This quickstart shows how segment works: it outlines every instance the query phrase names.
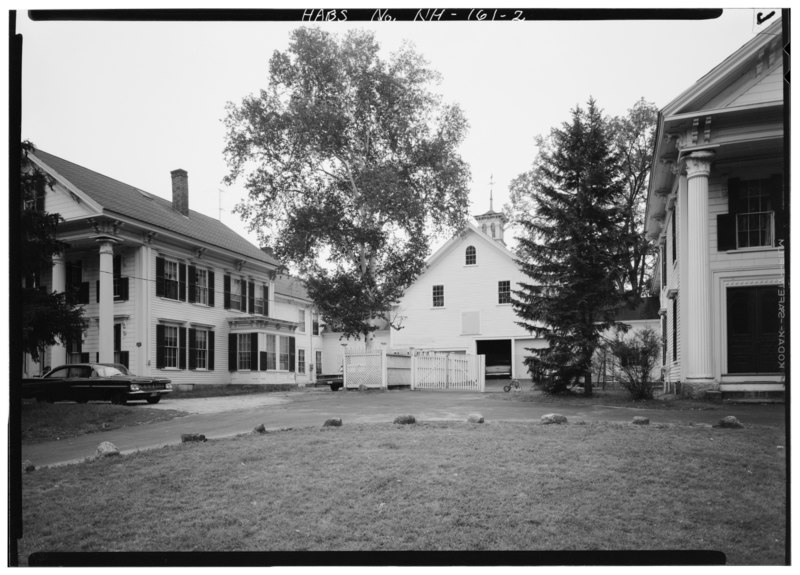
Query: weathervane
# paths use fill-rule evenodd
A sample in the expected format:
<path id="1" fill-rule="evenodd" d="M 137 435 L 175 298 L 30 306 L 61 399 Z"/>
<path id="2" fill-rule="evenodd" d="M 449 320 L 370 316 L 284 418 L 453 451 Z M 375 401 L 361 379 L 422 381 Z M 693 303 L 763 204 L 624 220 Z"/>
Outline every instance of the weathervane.
<path id="1" fill-rule="evenodd" d="M 491 174 L 489 184 L 490 182 L 490 211 L 493 211 L 493 186 L 494 182 L 493 178 L 493 174 Z"/>

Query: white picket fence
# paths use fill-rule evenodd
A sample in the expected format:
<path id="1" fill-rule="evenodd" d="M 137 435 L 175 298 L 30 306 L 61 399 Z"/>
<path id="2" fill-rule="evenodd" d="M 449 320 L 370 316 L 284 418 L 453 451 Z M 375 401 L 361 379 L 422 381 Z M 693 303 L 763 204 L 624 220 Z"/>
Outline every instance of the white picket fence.
<path id="1" fill-rule="evenodd" d="M 462 391 L 485 391 L 485 356 L 428 352 L 403 353 L 399 352 L 387 352 L 386 347 L 376 350 L 346 350 L 344 356 L 344 388 L 355 389 L 361 387 L 386 389 L 390 386 L 407 386 L 413 389 L 457 390 Z"/>

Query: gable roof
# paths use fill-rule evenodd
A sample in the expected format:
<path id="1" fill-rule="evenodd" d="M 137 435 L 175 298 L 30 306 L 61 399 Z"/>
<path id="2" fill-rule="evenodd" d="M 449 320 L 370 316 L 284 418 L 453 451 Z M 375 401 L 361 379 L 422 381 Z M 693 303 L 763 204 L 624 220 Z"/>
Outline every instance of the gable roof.
<path id="1" fill-rule="evenodd" d="M 466 226 L 452 237 L 442 246 L 428 258 L 427 267 L 432 265 L 447 253 L 466 236 L 469 232 L 473 232 L 483 239 L 484 239 L 502 255 L 514 261 L 516 258 L 515 254 L 506 247 L 480 230 L 476 225 L 468 222 Z"/>
<path id="2" fill-rule="evenodd" d="M 172 202 L 38 149 L 33 154 L 43 165 L 62 177 L 102 207 L 102 213 L 107 215 L 116 214 L 135 220 L 211 245 L 243 255 L 252 260 L 275 265 L 281 265 L 278 260 L 264 252 L 221 222 L 194 210 L 189 210 L 189 216 L 184 216 L 172 208 Z"/>

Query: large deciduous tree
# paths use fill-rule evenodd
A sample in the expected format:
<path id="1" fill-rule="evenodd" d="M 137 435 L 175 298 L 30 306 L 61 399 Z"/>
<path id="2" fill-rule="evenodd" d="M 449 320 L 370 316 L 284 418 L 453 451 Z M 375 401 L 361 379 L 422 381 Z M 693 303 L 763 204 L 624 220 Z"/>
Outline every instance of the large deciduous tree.
<path id="1" fill-rule="evenodd" d="M 619 289 L 630 295 L 630 300 L 634 303 L 649 292 L 652 278 L 652 268 L 657 247 L 644 234 L 644 222 L 646 206 L 646 195 L 652 163 L 658 108 L 643 98 L 636 102 L 626 115 L 613 118 L 610 125 L 613 132 L 615 147 L 619 156 L 624 186 L 620 201 L 624 208 L 625 215 L 623 225 L 628 242 L 619 246 L 628 254 L 624 264 L 624 272 L 617 280 Z"/>
<path id="2" fill-rule="evenodd" d="M 423 269 L 431 238 L 463 227 L 467 215 L 469 171 L 457 152 L 468 125 L 459 107 L 446 104 L 430 89 L 439 77 L 408 44 L 386 59 L 381 57 L 379 45 L 372 33 L 355 30 L 340 38 L 316 28 L 300 28 L 293 33 L 287 51 L 275 51 L 270 61 L 268 87 L 227 107 L 225 156 L 230 170 L 225 182 L 243 181 L 249 196 L 236 209 L 279 258 L 294 265 L 307 282 L 308 291 L 326 320 L 350 336 L 363 336 L 369 341 L 380 317 L 388 319 L 392 303 Z"/>
<path id="3" fill-rule="evenodd" d="M 47 189 L 53 186 L 53 179 L 31 162 L 28 154 L 36 150 L 32 143 L 26 141 L 21 144 L 20 170 L 21 218 L 21 231 L 19 260 L 22 288 L 22 351 L 28 353 L 34 361 L 39 361 L 41 348 L 65 342 L 69 338 L 78 336 L 85 327 L 82 307 L 76 304 L 70 294 L 48 290 L 41 283 L 42 270 L 51 267 L 53 256 L 63 251 L 67 245 L 56 237 L 57 228 L 62 219 L 59 214 L 45 212 L 43 199 Z"/>
<path id="4" fill-rule="evenodd" d="M 511 186 L 525 186 L 528 192 L 525 196 L 530 212 L 518 220 L 524 232 L 518 239 L 518 263 L 531 282 L 522 282 L 513 294 L 512 302 L 521 326 L 547 341 L 549 347 L 529 350 L 533 354 L 524 360 L 533 374 L 544 373 L 549 375 L 547 390 L 554 393 L 564 392 L 582 378 L 586 395 L 592 394 L 591 360 L 602 331 L 613 324 L 615 313 L 623 304 L 624 296 L 617 287 L 616 280 L 623 273 L 625 254 L 617 248 L 628 240 L 624 226 L 624 207 L 618 203 L 624 185 L 620 175 L 620 159 L 615 150 L 612 130 L 594 101 L 590 99 L 585 110 L 578 106 L 572 111 L 571 120 L 551 130 L 547 145 L 540 149 L 534 165 L 534 175 L 522 175 Z"/>

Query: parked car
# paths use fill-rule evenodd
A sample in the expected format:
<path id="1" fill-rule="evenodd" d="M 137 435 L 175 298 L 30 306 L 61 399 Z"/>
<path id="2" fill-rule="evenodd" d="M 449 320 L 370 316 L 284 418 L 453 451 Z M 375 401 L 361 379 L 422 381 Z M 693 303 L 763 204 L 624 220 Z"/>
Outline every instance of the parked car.
<path id="1" fill-rule="evenodd" d="M 123 364 L 109 363 L 75 363 L 56 367 L 37 378 L 26 378 L 22 380 L 22 397 L 52 402 L 62 400 L 71 400 L 84 403 L 90 400 L 103 400 L 122 405 L 132 400 L 145 400 L 152 405 L 158 403 L 162 396 L 171 392 L 172 388 L 170 379 L 151 377 L 139 377 L 133 374 Z"/>
<path id="2" fill-rule="evenodd" d="M 486 365 L 486 378 L 511 378 L 511 364 L 496 364 L 494 365 Z"/>
<path id="3" fill-rule="evenodd" d="M 317 384 L 322 384 L 329 385 L 332 391 L 337 391 L 343 387 L 344 383 L 344 377 L 342 373 L 337 374 L 318 374 L 316 379 Z"/>

